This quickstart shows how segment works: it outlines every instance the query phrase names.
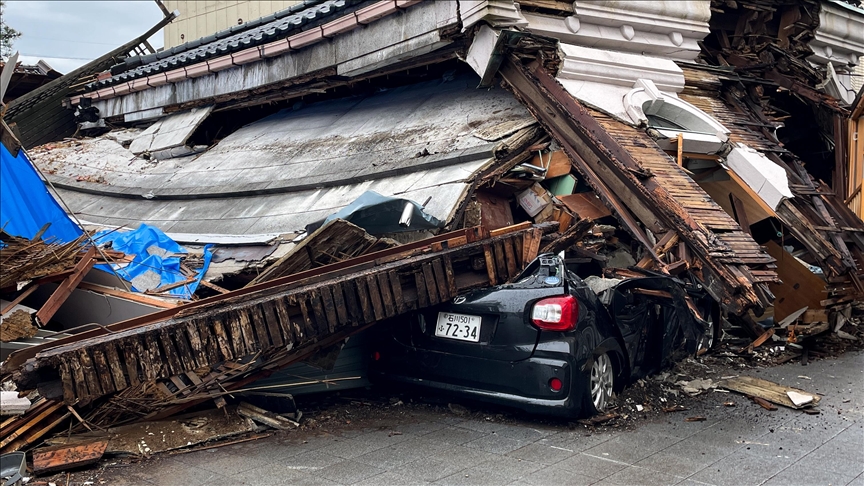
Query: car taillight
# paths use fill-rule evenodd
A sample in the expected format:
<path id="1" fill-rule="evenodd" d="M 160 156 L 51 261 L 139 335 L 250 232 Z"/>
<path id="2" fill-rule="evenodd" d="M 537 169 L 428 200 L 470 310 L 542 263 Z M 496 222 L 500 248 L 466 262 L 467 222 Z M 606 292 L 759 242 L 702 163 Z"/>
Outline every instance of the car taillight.
<path id="1" fill-rule="evenodd" d="M 578 302 L 571 294 L 566 296 L 554 297 L 544 299 L 538 302 L 533 306 L 532 313 L 532 323 L 543 330 L 554 331 L 569 331 L 575 329 L 578 317 L 579 307 Z"/>

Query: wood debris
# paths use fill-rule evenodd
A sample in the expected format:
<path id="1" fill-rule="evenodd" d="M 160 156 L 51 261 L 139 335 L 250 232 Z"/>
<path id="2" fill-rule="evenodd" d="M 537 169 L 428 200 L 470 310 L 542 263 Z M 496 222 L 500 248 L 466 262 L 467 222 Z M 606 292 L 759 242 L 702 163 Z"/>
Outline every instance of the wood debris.
<path id="1" fill-rule="evenodd" d="M 280 430 L 290 430 L 299 427 L 299 423 L 245 402 L 241 402 L 237 409 L 237 413 L 243 416 L 251 419 L 261 424 Z"/>
<path id="2" fill-rule="evenodd" d="M 34 280 L 47 276 L 59 274 L 71 270 L 80 256 L 79 252 L 86 237 L 84 236 L 76 240 L 63 244 L 51 241 L 43 241 L 39 234 L 31 240 L 10 235 L 4 231 L 0 230 L 0 239 L 5 243 L 0 248 L 0 290 L 15 287 L 18 282 Z"/>
<path id="3" fill-rule="evenodd" d="M 821 399 L 819 395 L 790 387 L 783 386 L 776 383 L 758 378 L 743 376 L 730 378 L 719 381 L 719 386 L 723 388 L 741 393 L 745 395 L 754 397 L 760 405 L 765 406 L 761 401 L 765 401 L 795 409 L 817 405 Z M 797 404 L 792 400 L 788 394 L 790 392 L 794 393 L 796 397 L 812 397 L 812 400 Z"/>
<path id="4" fill-rule="evenodd" d="M 54 446 L 37 449 L 32 452 L 34 474 L 43 474 L 81 467 L 97 462 L 104 454 L 108 445 L 108 440 L 99 439 L 91 442 L 79 444 Z"/>
<path id="5" fill-rule="evenodd" d="M 87 417 L 89 423 L 106 425 L 143 416 L 156 417 L 169 415 L 200 401 L 220 397 L 224 391 L 242 387 L 265 372 L 284 367 L 361 330 L 378 320 L 441 302 L 468 289 L 503 283 L 515 277 L 536 254 L 543 229 L 529 225 L 495 232 L 484 238 L 481 229 L 461 230 L 415 244 L 405 245 L 289 276 L 155 314 L 148 318 L 89 331 L 17 354 L 4 364 L 6 370 L 15 370 L 15 378 L 22 390 L 37 384 L 47 399 L 84 404 L 107 394 L 113 397 Z M 57 371 L 55 385 L 32 372 Z M 34 357 L 37 366 L 18 367 L 29 357 Z M 248 361 L 248 356 L 260 356 L 260 361 Z M 440 245 L 441 250 L 429 252 L 433 245 Z M 196 370 L 209 367 L 210 371 L 200 374 Z M 477 258 L 484 264 L 475 269 Z"/>

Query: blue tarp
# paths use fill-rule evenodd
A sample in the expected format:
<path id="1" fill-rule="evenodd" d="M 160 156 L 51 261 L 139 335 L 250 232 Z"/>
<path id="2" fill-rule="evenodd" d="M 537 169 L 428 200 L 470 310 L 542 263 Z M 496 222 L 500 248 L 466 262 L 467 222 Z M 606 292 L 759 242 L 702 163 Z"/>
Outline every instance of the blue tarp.
<path id="1" fill-rule="evenodd" d="M 134 260 L 126 266 L 114 265 L 114 271 L 106 264 L 95 267 L 108 272 L 116 273 L 122 278 L 130 282 L 134 291 L 143 292 L 186 280 L 180 268 L 181 257 L 189 252 L 157 228 L 142 223 L 137 230 L 124 232 L 114 231 L 102 231 L 94 236 L 94 240 L 101 246 L 110 242 L 113 249 L 129 255 L 135 255 Z M 194 281 L 186 285 L 169 290 L 168 293 L 181 298 L 190 299 L 208 269 L 212 256 L 211 245 L 205 245 L 203 265 Z"/>
<path id="2" fill-rule="evenodd" d="M 9 235 L 32 239 L 47 222 L 51 224 L 41 238 L 63 243 L 75 240 L 84 232 L 73 222 L 48 191 L 35 169 L 22 150 L 17 157 L 13 157 L 6 147 L 0 144 L 0 225 Z"/>
<path id="3" fill-rule="evenodd" d="M 425 212 L 420 204 L 409 200 L 384 196 L 373 191 L 366 191 L 350 204 L 339 211 L 329 216 L 323 221 L 322 226 L 333 219 L 343 219 L 362 228 L 368 233 L 373 235 L 440 228 L 445 224 L 433 216 Z M 413 205 L 410 226 L 401 226 L 399 222 L 407 203 Z"/>

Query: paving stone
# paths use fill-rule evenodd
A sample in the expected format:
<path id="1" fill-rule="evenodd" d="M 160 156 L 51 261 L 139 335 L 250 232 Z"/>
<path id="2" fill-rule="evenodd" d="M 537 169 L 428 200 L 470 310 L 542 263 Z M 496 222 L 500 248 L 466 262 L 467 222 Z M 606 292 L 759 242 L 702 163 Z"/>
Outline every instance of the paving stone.
<path id="1" fill-rule="evenodd" d="M 360 462 L 383 469 L 391 469 L 403 465 L 407 463 L 427 456 L 434 451 L 440 450 L 448 446 L 440 443 L 429 441 L 423 441 L 416 438 L 390 446 L 355 457 L 354 460 Z"/>
<path id="2" fill-rule="evenodd" d="M 602 433 L 588 433 L 581 431 L 575 432 L 567 431 L 544 438 L 536 442 L 538 444 L 546 444 L 554 447 L 558 447 L 566 451 L 579 452 L 586 450 L 608 441 L 615 437 L 614 435 Z"/>
<path id="3" fill-rule="evenodd" d="M 733 484 L 741 486 L 760 484 L 791 464 L 792 460 L 786 460 L 769 457 L 762 457 L 744 452 L 737 451 L 714 463 L 713 463 L 687 478 L 696 481 L 712 484 Z"/>
<path id="4" fill-rule="evenodd" d="M 840 442 L 848 443 L 851 445 L 857 445 L 864 449 L 864 424 L 859 422 L 849 427 L 838 434 L 834 439 Z"/>
<path id="5" fill-rule="evenodd" d="M 384 470 L 370 465 L 355 461 L 347 460 L 318 470 L 315 474 L 341 484 L 353 484 L 373 476 L 383 473 Z"/>
<path id="6" fill-rule="evenodd" d="M 233 453 L 226 449 L 210 449 L 208 450 L 185 454 L 176 456 L 178 460 L 186 465 L 196 467 L 223 475 L 231 475 L 265 465 L 272 460 L 265 458 L 258 458 L 251 454 L 243 454 Z"/>
<path id="7" fill-rule="evenodd" d="M 475 431 L 458 427 L 449 426 L 432 432 L 423 436 L 424 439 L 436 441 L 448 444 L 461 445 L 488 435 L 487 433 Z"/>
<path id="8" fill-rule="evenodd" d="M 622 485 L 629 486 L 637 484 L 641 486 L 664 486 L 676 483 L 684 479 L 673 475 L 659 472 L 635 466 L 630 466 L 594 484 L 599 486 L 614 485 Z"/>
<path id="9" fill-rule="evenodd" d="M 750 451 L 754 453 L 761 453 L 771 455 L 789 456 L 790 458 L 797 459 L 803 457 L 817 448 L 822 445 L 822 441 L 817 437 L 805 433 L 795 432 L 787 430 L 782 430 L 772 433 L 766 434 L 755 440 L 742 444 L 741 449 Z"/>
<path id="10" fill-rule="evenodd" d="M 305 471 L 314 471 L 343 461 L 344 459 L 325 452 L 319 449 L 286 458 L 282 461 L 285 465 L 290 466 L 294 469 Z"/>
<path id="11" fill-rule="evenodd" d="M 681 438 L 656 435 L 652 436 L 642 435 L 626 434 L 614 438 L 583 452 L 594 456 L 603 457 L 629 464 L 633 464 L 650 455 L 674 444 L 681 441 Z"/>
<path id="12" fill-rule="evenodd" d="M 507 425 L 502 423 L 483 420 L 468 419 L 454 425 L 455 426 L 479 432 L 492 433 L 504 429 Z"/>
<path id="13" fill-rule="evenodd" d="M 539 441 L 510 452 L 506 454 L 508 457 L 525 460 L 546 465 L 556 464 L 569 457 L 572 457 L 576 452 L 556 446 L 549 445 Z"/>
<path id="14" fill-rule="evenodd" d="M 296 479 L 292 479 L 288 481 L 284 481 L 280 483 L 274 483 L 280 486 L 285 485 L 320 486 L 340 486 L 340 484 L 332 481 L 314 473 L 297 471 L 296 474 Z M 253 483 L 248 483 L 249 486 L 257 486 Z M 220 485 L 224 483 L 220 483 Z"/>
<path id="15" fill-rule="evenodd" d="M 596 479 L 576 473 L 566 469 L 555 467 L 546 467 L 535 472 L 526 477 L 519 480 L 514 484 L 527 485 L 558 486 L 586 486 L 595 483 Z"/>
<path id="16" fill-rule="evenodd" d="M 454 445 L 440 451 L 436 451 L 431 454 L 393 469 L 392 471 L 407 478 L 433 482 L 463 470 L 478 465 L 497 456 L 492 454 L 477 450 Z"/>
<path id="17" fill-rule="evenodd" d="M 362 435 L 355 439 L 341 439 L 335 440 L 329 445 L 317 450 L 328 454 L 346 459 L 350 459 L 382 448 L 388 445 L 380 440 L 372 439 L 364 439 Z"/>
<path id="18" fill-rule="evenodd" d="M 709 429 L 684 439 L 679 443 L 696 450 L 702 450 L 706 448 L 712 448 L 719 449 L 727 453 L 733 452 L 744 446 L 745 442 L 759 441 L 760 435 L 757 434 L 747 435 L 730 431 L 722 432 L 718 432 Z"/>
<path id="19" fill-rule="evenodd" d="M 354 437 L 354 440 L 366 442 L 366 441 L 370 441 L 374 443 L 379 443 L 386 447 L 387 446 L 396 444 L 410 439 L 414 437 L 414 435 L 398 430 L 400 427 L 392 428 L 389 427 L 383 430 L 379 430 L 369 431 Z"/>
<path id="20" fill-rule="evenodd" d="M 301 439 L 296 439 L 290 436 L 289 438 L 283 441 L 278 441 L 280 444 L 296 446 L 306 452 L 322 448 L 333 443 L 333 440 L 339 437 L 335 435 L 327 433 L 313 436 L 305 436 Z"/>
<path id="21" fill-rule="evenodd" d="M 495 434 L 491 434 L 484 437 L 465 443 L 465 447 L 477 449 L 496 454 L 505 454 L 520 448 L 529 443 L 528 441 L 508 438 L 499 436 Z"/>
<path id="22" fill-rule="evenodd" d="M 441 429 L 447 426 L 441 422 L 431 421 L 424 421 L 426 422 L 422 422 L 400 425 L 400 431 L 407 434 L 411 434 L 415 436 L 422 436 Z"/>
<path id="23" fill-rule="evenodd" d="M 836 473 L 847 475 L 853 478 L 864 472 L 864 449 L 856 447 L 840 442 L 829 441 L 798 461 L 800 465 L 820 470 L 830 470 Z"/>
<path id="24" fill-rule="evenodd" d="M 451 412 L 444 410 L 446 411 L 442 411 L 440 416 L 436 417 L 435 420 L 436 421 L 443 424 L 453 426 L 458 425 L 466 421 L 464 417 L 456 415 Z"/>
<path id="25" fill-rule="evenodd" d="M 529 427 L 523 426 L 505 425 L 504 427 L 494 432 L 494 434 L 502 437 L 519 440 L 530 441 L 534 441 L 553 435 L 556 431 L 540 428 Z"/>
<path id="26" fill-rule="evenodd" d="M 835 472 L 822 469 L 816 469 L 800 464 L 793 464 L 775 475 L 762 485 L 767 486 L 811 485 L 822 485 L 829 486 L 845 485 L 854 479 L 854 476 L 848 476 Z"/>
<path id="27" fill-rule="evenodd" d="M 638 430 L 648 433 L 658 433 L 667 436 L 686 438 L 692 436 L 718 422 L 717 420 L 713 420 L 709 423 L 707 422 L 683 422 L 684 416 L 679 413 L 666 415 L 667 419 L 663 422 L 648 423 Z"/>
<path id="28" fill-rule="evenodd" d="M 280 462 L 275 462 L 227 477 L 227 480 L 218 482 L 214 481 L 204 484 L 239 484 L 267 486 L 278 486 L 288 484 L 300 484 L 309 477 L 307 475 L 307 470 L 305 466 L 293 466 L 284 464 Z"/>
<path id="29" fill-rule="evenodd" d="M 195 467 L 191 467 L 170 457 L 168 460 L 161 461 L 159 469 L 160 474 L 158 480 L 154 483 L 167 486 L 193 486 L 220 483 L 227 476 L 211 471 Z M 150 481 L 154 481 L 156 478 L 151 476 Z"/>
<path id="30" fill-rule="evenodd" d="M 599 457 L 585 453 L 580 453 L 562 461 L 554 467 L 565 469 L 578 474 L 598 480 L 609 476 L 629 466 L 619 461 L 603 457 Z"/>
<path id="31" fill-rule="evenodd" d="M 370 477 L 353 485 L 355 486 L 417 486 L 430 484 L 429 482 L 408 478 L 388 471 L 378 475 Z"/>
<path id="32" fill-rule="evenodd" d="M 532 463 L 528 461 L 515 461 L 509 458 L 498 457 L 476 466 L 467 468 L 437 481 L 434 484 L 485 485 L 492 486 L 511 483 L 528 475 L 542 468 L 541 464 Z"/>
<path id="33" fill-rule="evenodd" d="M 713 448 L 706 446 L 702 448 L 695 448 L 688 444 L 679 443 L 649 456 L 639 461 L 634 465 L 664 473 L 681 477 L 686 477 L 699 471 L 732 452 L 719 448 Z"/>
<path id="34" fill-rule="evenodd" d="M 853 479 L 847 486 L 864 486 L 864 473 L 862 473 L 862 474 Z"/>

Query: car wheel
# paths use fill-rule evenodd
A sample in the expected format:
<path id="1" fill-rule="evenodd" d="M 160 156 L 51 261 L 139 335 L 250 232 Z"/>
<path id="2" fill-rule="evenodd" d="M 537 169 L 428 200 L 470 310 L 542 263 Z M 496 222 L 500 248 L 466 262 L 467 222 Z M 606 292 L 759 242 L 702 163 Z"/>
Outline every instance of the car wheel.
<path id="1" fill-rule="evenodd" d="M 607 353 L 603 353 L 595 358 L 591 367 L 588 381 L 589 385 L 590 398 L 595 412 L 603 412 L 607 407 L 613 393 L 615 374 L 612 361 Z"/>
<path id="2" fill-rule="evenodd" d="M 698 352 L 703 349 L 708 350 L 714 349 L 719 340 L 721 325 L 719 313 L 716 309 L 712 308 L 706 312 L 705 320 L 707 324 L 707 329 L 703 335 L 696 352 Z"/>

